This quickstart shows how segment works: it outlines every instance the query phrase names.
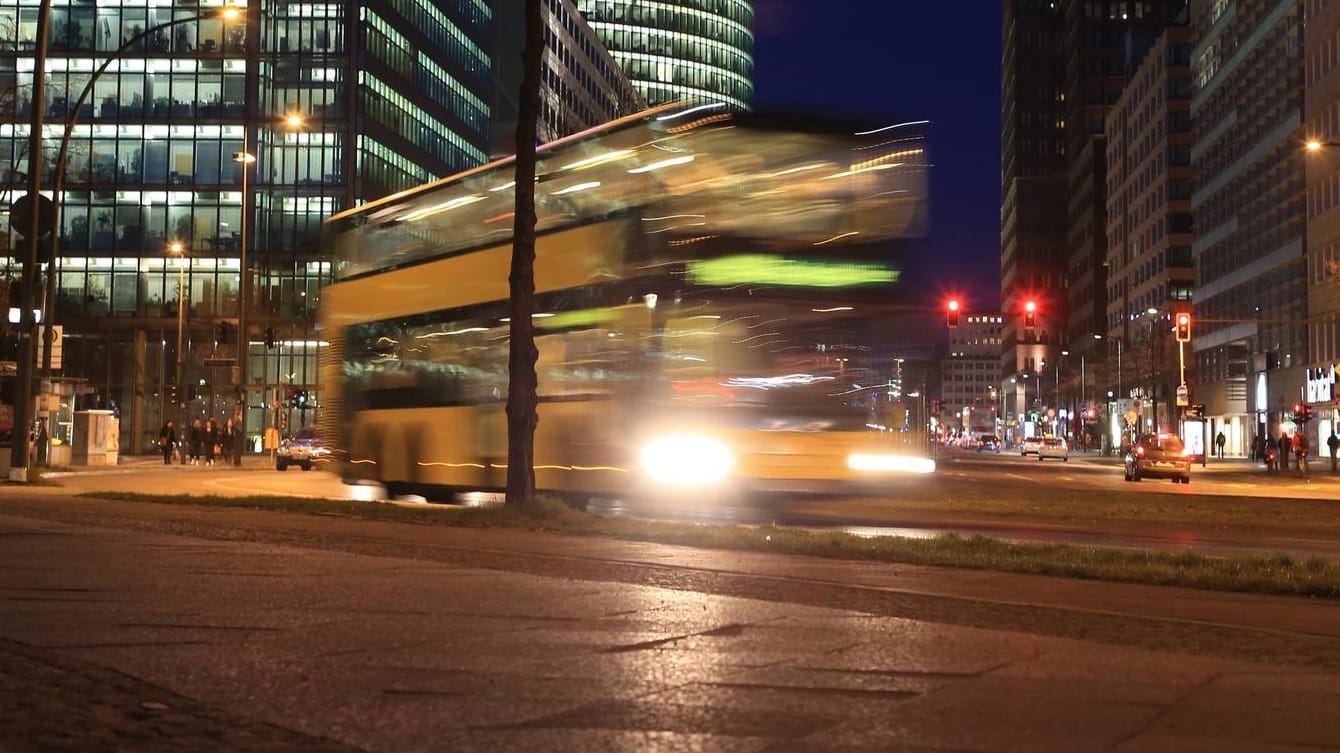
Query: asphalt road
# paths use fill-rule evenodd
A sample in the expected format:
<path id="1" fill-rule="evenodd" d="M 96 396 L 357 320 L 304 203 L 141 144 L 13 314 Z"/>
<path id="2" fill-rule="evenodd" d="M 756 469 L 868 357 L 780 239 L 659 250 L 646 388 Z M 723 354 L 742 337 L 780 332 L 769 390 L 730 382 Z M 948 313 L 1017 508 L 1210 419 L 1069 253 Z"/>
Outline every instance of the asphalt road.
<path id="1" fill-rule="evenodd" d="M 1068 462 L 1040 462 L 1010 454 L 949 453 L 941 457 L 939 470 L 931 476 L 902 478 L 888 494 L 853 498 L 806 498 L 774 497 L 744 505 L 707 504 L 676 507 L 641 505 L 610 501 L 593 506 L 598 512 L 739 523 L 764 523 L 821 528 L 838 528 L 865 535 L 933 536 L 942 533 L 989 536 L 1016 542 L 1064 542 L 1118 548 L 1200 552 L 1213 555 L 1276 554 L 1340 560 L 1340 535 L 1309 529 L 1304 522 L 1283 530 L 1240 530 L 1222 527 L 1106 520 L 1097 522 L 1046 517 L 994 516 L 989 513 L 938 514 L 900 504 L 907 499 L 941 499 L 972 500 L 987 493 L 997 498 L 1071 500 L 1077 510 L 1097 499 L 1142 501 L 1156 495 L 1174 499 L 1191 495 L 1253 499 L 1335 500 L 1340 497 L 1340 479 L 1319 466 L 1308 480 L 1292 474 L 1268 474 L 1244 461 L 1212 461 L 1207 468 L 1196 468 L 1191 486 L 1162 481 L 1124 482 L 1120 466 L 1111 458 L 1077 456 Z M 286 495 L 339 499 L 370 492 L 367 487 L 350 487 L 321 470 L 276 472 L 257 461 L 247 470 L 138 464 L 103 472 L 70 474 L 55 480 L 65 488 L 80 491 L 114 491 L 169 494 Z"/>
<path id="2" fill-rule="evenodd" d="M 0 489 L 0 751 L 34 751 L 609 751 L 763 753 L 887 751 L 1061 752 L 1212 751 L 1301 751 L 1340 749 L 1340 626 L 1334 603 L 688 548 L 517 531 L 482 531 L 264 511 L 80 499 L 57 487 Z"/>

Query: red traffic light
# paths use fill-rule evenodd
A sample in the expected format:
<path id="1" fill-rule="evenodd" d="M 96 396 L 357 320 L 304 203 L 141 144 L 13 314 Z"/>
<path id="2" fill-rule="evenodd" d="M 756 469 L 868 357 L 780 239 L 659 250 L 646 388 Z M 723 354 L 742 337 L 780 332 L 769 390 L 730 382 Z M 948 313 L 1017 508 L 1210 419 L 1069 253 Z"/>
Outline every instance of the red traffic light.
<path id="1" fill-rule="evenodd" d="M 960 302 L 956 299 L 950 299 L 947 303 L 947 307 L 949 311 L 953 312 L 957 312 L 960 308 Z"/>
<path id="2" fill-rule="evenodd" d="M 1180 313 L 1175 316 L 1175 334 L 1177 342 L 1189 342 L 1191 339 L 1191 317 L 1189 313 Z"/>
<path id="3" fill-rule="evenodd" d="M 949 327 L 956 327 L 959 323 L 960 302 L 956 299 L 949 299 L 946 304 L 947 312 L 947 322 Z"/>
<path id="4" fill-rule="evenodd" d="M 1029 300 L 1024 304 L 1025 316 L 1024 320 L 1025 328 L 1030 329 L 1034 328 L 1036 324 L 1036 315 L 1037 305 L 1034 300 Z"/>

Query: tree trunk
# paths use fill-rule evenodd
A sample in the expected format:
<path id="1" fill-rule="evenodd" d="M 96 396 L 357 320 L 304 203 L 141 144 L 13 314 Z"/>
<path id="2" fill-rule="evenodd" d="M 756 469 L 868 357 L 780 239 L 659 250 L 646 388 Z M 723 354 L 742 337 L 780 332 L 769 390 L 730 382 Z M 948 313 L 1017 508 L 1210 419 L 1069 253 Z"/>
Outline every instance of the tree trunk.
<path id="1" fill-rule="evenodd" d="M 510 275 L 510 313 L 509 382 L 506 409 L 508 424 L 508 444 L 506 505 L 524 505 L 533 499 L 535 491 L 534 456 L 534 435 L 537 424 L 537 378 L 535 368 L 537 357 L 532 316 L 535 311 L 534 274 L 536 217 L 535 212 L 536 137 L 543 44 L 542 0 L 525 0 L 525 43 L 523 51 L 523 75 L 516 132 L 514 238 Z"/>

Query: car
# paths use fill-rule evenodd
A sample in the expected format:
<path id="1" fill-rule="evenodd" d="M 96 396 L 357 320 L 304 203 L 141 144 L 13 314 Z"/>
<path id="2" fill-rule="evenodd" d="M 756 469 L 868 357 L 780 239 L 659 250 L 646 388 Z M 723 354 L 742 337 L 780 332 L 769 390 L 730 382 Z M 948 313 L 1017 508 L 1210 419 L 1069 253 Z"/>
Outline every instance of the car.
<path id="1" fill-rule="evenodd" d="M 1048 458 L 1055 459 L 1060 459 L 1068 462 L 1068 444 L 1064 439 L 1055 437 L 1047 437 L 1042 440 L 1042 443 L 1038 451 L 1038 460 L 1041 461 Z"/>
<path id="2" fill-rule="evenodd" d="M 299 465 L 303 471 L 310 471 L 314 463 L 325 459 L 331 452 L 325 447 L 312 427 L 304 427 L 294 437 L 284 440 L 276 451 L 275 460 L 275 466 L 277 471 L 286 471 L 289 465 Z"/>
<path id="3" fill-rule="evenodd" d="M 1042 438 L 1038 436 L 1024 438 L 1020 446 L 1020 455 L 1025 456 L 1032 454 L 1038 454 L 1042 445 Z"/>
<path id="4" fill-rule="evenodd" d="M 981 435 L 978 440 L 977 445 L 978 452 L 988 451 L 1000 453 L 1000 443 L 998 437 L 991 435 Z"/>
<path id="5" fill-rule="evenodd" d="M 1129 482 L 1137 482 L 1145 478 L 1169 478 L 1175 483 L 1190 484 L 1191 458 L 1186 454 L 1186 450 L 1181 438 L 1174 434 L 1158 433 L 1139 436 L 1132 444 L 1125 456 L 1125 480 Z"/>

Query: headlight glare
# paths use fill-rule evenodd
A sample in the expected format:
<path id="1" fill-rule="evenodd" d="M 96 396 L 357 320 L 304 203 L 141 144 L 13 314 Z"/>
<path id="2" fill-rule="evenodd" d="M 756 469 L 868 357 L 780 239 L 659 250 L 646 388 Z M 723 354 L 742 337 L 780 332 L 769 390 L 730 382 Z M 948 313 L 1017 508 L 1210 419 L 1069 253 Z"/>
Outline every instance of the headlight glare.
<path id="1" fill-rule="evenodd" d="M 735 458 L 725 444 L 713 438 L 699 435 L 672 435 L 652 441 L 643 450 L 640 457 L 642 470 L 652 478 L 663 483 L 681 486 L 705 485 L 721 481 L 729 474 L 735 463 Z"/>

